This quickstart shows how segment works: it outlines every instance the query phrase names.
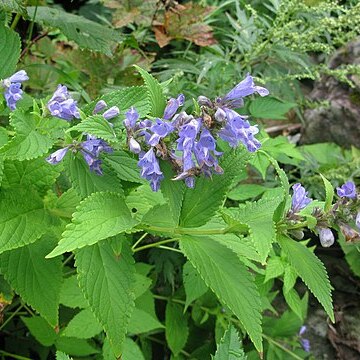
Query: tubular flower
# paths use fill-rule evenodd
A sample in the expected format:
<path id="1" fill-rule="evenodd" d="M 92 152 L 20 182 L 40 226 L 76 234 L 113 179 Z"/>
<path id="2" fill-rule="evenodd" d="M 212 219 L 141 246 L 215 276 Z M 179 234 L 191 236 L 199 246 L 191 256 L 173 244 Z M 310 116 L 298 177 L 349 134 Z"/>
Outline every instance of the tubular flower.
<path id="1" fill-rule="evenodd" d="M 340 197 L 346 197 L 351 199 L 355 199 L 357 195 L 356 192 L 356 188 L 354 182 L 350 181 L 348 181 L 340 187 L 337 187 L 337 195 Z"/>
<path id="2" fill-rule="evenodd" d="M 7 105 L 12 111 L 16 109 L 16 104 L 22 97 L 23 92 L 21 88 L 21 83 L 29 79 L 26 72 L 24 70 L 20 70 L 8 78 L 4 79 L 0 84 L 4 89 L 4 95 Z"/>
<path id="3" fill-rule="evenodd" d="M 138 166 L 142 168 L 141 173 L 141 177 L 149 181 L 151 188 L 155 192 L 159 190 L 161 181 L 164 177 L 159 165 L 158 159 L 156 157 L 152 146 L 146 153 L 140 154 Z"/>
<path id="4" fill-rule="evenodd" d="M 312 200 L 312 199 L 307 197 L 308 192 L 306 192 L 305 188 L 299 183 L 297 183 L 292 186 L 293 191 L 292 204 L 291 209 L 293 213 L 297 213 L 301 210 L 305 208 Z"/>

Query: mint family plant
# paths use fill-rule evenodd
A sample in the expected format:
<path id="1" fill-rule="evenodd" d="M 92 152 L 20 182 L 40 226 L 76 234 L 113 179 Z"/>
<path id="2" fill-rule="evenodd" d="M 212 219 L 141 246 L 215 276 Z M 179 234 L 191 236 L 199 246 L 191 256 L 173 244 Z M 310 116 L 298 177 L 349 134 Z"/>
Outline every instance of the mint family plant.
<path id="1" fill-rule="evenodd" d="M 1 306 L 13 310 L 1 328 L 24 309 L 28 312 L 21 320 L 40 344 L 48 348 L 55 346 L 58 358 L 68 358 L 64 353 L 74 356 L 102 356 L 106 359 L 151 358 L 151 349 L 162 336 L 174 358 L 191 357 L 190 351 L 200 354 L 215 352 L 214 348 L 204 349 L 192 341 L 189 331 L 213 319 L 209 324 L 219 343 L 214 359 L 221 360 L 233 351 L 241 358 L 247 358 L 239 339 L 240 333 L 248 355 L 262 357 L 265 349 L 267 355 L 276 346 L 294 359 L 306 356 L 299 343 L 304 333 L 307 293 L 301 298 L 294 286 L 300 277 L 334 322 L 330 283 L 323 265 L 303 238 L 304 228 L 319 234 L 322 244 L 329 245 L 333 227 L 351 240 L 358 234 L 358 203 L 355 185 L 349 183 L 338 189 L 339 200 L 333 205 L 334 189 L 324 177 L 326 201 L 311 201 L 301 184 L 295 184 L 291 192 L 287 176 L 272 156 L 261 148 L 262 133 L 240 112 L 246 97 L 256 93 L 265 97 L 269 92 L 263 87 L 257 86 L 250 75 L 225 95 L 212 100 L 204 96 L 193 102 L 193 110 L 180 111 L 185 99 L 181 94 L 167 101 L 164 95 L 165 84 L 161 84 L 144 69 L 136 68 L 143 80 L 143 85 L 112 91 L 83 106 L 77 104 L 65 85 L 59 85 L 51 98 L 36 99 L 20 90 L 28 78 L 25 70 L 15 71 L 18 57 L 11 46 L 0 62 L 0 74 L 3 91 L 3 115 L 8 114 L 9 121 L 2 124 L 0 135 L 1 184 L 0 201 L 0 264 L 2 295 Z M 276 191 L 252 202 L 240 203 L 226 201 L 227 194 L 241 179 L 247 165 L 258 153 L 265 157 L 276 171 L 278 180 Z M 276 327 L 271 329 L 272 319 L 265 311 L 275 311 L 270 303 L 275 294 L 271 292 L 275 278 L 281 279 L 283 295 L 291 311 L 281 317 L 283 322 L 291 322 L 295 342 L 286 347 L 276 340 Z M 180 279 L 170 293 L 153 286 L 154 272 L 147 255 L 168 260 L 173 256 L 173 263 L 179 262 Z M 17 33 L 1 24 L 0 31 L 19 48 Z M 159 320 L 155 307 L 158 302 L 165 303 L 164 318 Z M 163 276 L 175 276 L 163 267 Z M 208 306 L 204 305 L 204 298 L 211 299 Z M 304 350 L 309 351 L 309 344 L 305 341 Z M 20 297 L 13 301 L 13 291 Z"/>

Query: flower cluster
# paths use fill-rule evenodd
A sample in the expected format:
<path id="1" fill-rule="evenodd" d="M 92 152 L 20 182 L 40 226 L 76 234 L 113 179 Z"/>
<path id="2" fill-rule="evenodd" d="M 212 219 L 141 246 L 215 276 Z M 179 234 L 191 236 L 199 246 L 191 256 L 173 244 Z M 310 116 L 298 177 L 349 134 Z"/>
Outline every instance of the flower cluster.
<path id="1" fill-rule="evenodd" d="M 70 121 L 74 118 L 80 118 L 79 110 L 77 106 L 77 102 L 72 99 L 71 95 L 70 95 L 66 86 L 59 84 L 56 90 L 51 98 L 47 104 L 47 106 L 52 116 L 54 116 L 65 120 Z"/>
<path id="2" fill-rule="evenodd" d="M 106 110 L 102 115 L 104 118 L 104 119 L 108 121 L 114 118 L 119 115 L 120 111 L 118 107 L 117 106 L 113 106 Z M 96 104 L 93 111 L 93 115 L 97 114 L 101 112 L 107 108 L 108 106 L 104 100 L 99 100 Z M 108 123 L 112 126 L 114 124 L 110 123 Z"/>
<path id="3" fill-rule="evenodd" d="M 4 95 L 7 105 L 12 111 L 16 109 L 16 104 L 22 97 L 23 92 L 21 88 L 21 83 L 29 79 L 29 78 L 24 70 L 20 70 L 8 78 L 1 81 L 0 84 L 4 89 Z"/>
<path id="4" fill-rule="evenodd" d="M 157 118 L 153 121 L 147 119 L 139 121 L 139 115 L 133 107 L 126 114 L 124 123 L 127 133 L 127 140 L 130 151 L 139 155 L 138 165 L 141 169 L 141 176 L 150 182 L 152 190 L 157 191 L 164 176 L 159 165 L 159 158 L 169 161 L 178 175 L 173 180 L 184 180 L 186 185 L 192 189 L 195 185 L 195 177 L 201 174 L 210 177 L 214 174 L 222 174 L 223 170 L 219 165 L 219 158 L 223 153 L 216 150 L 216 139 L 220 138 L 228 143 L 232 147 L 237 147 L 240 143 L 244 144 L 248 151 L 255 152 L 262 144 L 254 137 L 258 132 L 258 128 L 251 125 L 245 116 L 241 116 L 232 109 L 243 106 L 244 102 L 243 97 L 256 93 L 262 96 L 268 95 L 268 90 L 255 85 L 252 77 L 249 75 L 223 98 L 218 98 L 213 102 L 203 96 L 199 97 L 198 101 L 201 111 L 201 115 L 197 116 L 190 115 L 183 111 L 177 114 L 178 110 L 184 103 L 185 99 L 183 94 L 169 100 L 163 114 L 162 118 Z"/>

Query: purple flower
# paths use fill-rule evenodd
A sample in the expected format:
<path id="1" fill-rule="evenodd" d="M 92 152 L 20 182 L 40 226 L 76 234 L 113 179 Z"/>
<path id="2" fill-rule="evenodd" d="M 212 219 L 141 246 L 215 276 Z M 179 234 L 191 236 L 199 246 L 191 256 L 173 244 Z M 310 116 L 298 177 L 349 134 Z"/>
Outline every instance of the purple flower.
<path id="1" fill-rule="evenodd" d="M 319 233 L 319 237 L 320 241 L 322 247 L 329 247 L 333 245 L 335 240 L 334 236 L 332 232 L 329 228 L 320 228 L 318 229 Z"/>
<path id="2" fill-rule="evenodd" d="M 229 108 L 237 108 L 243 106 L 243 98 L 252 94 L 257 93 L 261 96 L 266 96 L 270 93 L 266 88 L 255 85 L 253 79 L 252 75 L 247 74 L 246 78 L 237 85 L 228 93 L 224 97 L 217 100 L 218 104 L 224 105 Z"/>
<path id="3" fill-rule="evenodd" d="M 50 156 L 46 158 L 46 161 L 53 165 L 55 165 L 59 163 L 64 157 L 69 149 L 69 147 L 65 147 L 65 148 L 60 149 L 51 154 L 50 155 Z"/>
<path id="4" fill-rule="evenodd" d="M 7 105 L 12 111 L 16 109 L 16 104 L 22 97 L 23 92 L 21 88 L 21 83 L 24 81 L 28 80 L 29 78 L 24 70 L 20 70 L 8 78 L 4 79 L 0 84 L 0 85 L 4 87 L 5 91 L 4 90 L 4 95 Z"/>
<path id="5" fill-rule="evenodd" d="M 129 148 L 131 152 L 138 154 L 141 152 L 141 147 L 139 143 L 132 137 L 131 137 L 129 141 Z"/>
<path id="6" fill-rule="evenodd" d="M 51 99 L 48 102 L 47 106 L 51 114 L 52 115 L 68 121 L 70 121 L 74 118 L 80 118 L 79 110 L 77 107 L 77 102 L 72 99 L 68 91 L 66 86 L 59 84 Z"/>
<path id="7" fill-rule="evenodd" d="M 185 97 L 183 94 L 179 94 L 177 98 L 171 98 L 168 102 L 166 107 L 164 111 L 163 119 L 168 120 L 172 118 L 175 114 L 179 107 L 183 105 L 185 101 Z"/>
<path id="8" fill-rule="evenodd" d="M 307 339 L 302 338 L 302 335 L 306 332 L 307 328 L 307 327 L 303 325 L 300 329 L 298 334 L 300 338 L 300 342 L 303 348 L 306 352 L 310 352 L 310 341 Z"/>
<path id="9" fill-rule="evenodd" d="M 164 177 L 159 165 L 158 159 L 156 157 L 153 148 L 150 148 L 148 152 L 141 154 L 139 158 L 138 166 L 142 168 L 141 173 L 141 177 L 149 181 L 151 188 L 155 192 L 159 190 L 161 181 Z"/>
<path id="10" fill-rule="evenodd" d="M 308 192 L 306 192 L 304 187 L 299 183 L 297 183 L 292 186 L 293 191 L 292 204 L 292 205 L 291 209 L 293 213 L 297 213 L 298 212 L 307 206 L 312 200 L 312 199 L 307 197 Z"/>
<path id="11" fill-rule="evenodd" d="M 203 96 L 199 96 L 197 100 L 197 101 L 200 106 L 206 106 L 211 108 L 213 105 L 211 101 L 207 97 Z"/>
<path id="12" fill-rule="evenodd" d="M 340 197 L 346 197 L 352 199 L 356 198 L 357 194 L 356 193 L 356 188 L 354 182 L 350 181 L 348 181 L 340 187 L 337 187 L 337 195 Z"/>
<path id="13" fill-rule="evenodd" d="M 131 107 L 125 114 L 126 117 L 123 123 L 126 128 L 126 129 L 130 130 L 134 128 L 137 121 L 139 117 L 139 115 L 137 111 L 134 107 Z"/>
<path id="14" fill-rule="evenodd" d="M 107 120 L 109 120 L 119 115 L 120 112 L 118 107 L 116 106 L 114 106 L 110 108 L 103 113 L 103 117 Z"/>
<path id="15" fill-rule="evenodd" d="M 148 141 L 148 145 L 155 146 L 159 143 L 160 139 L 164 138 L 165 137 L 174 130 L 174 128 L 172 124 L 157 118 L 155 122 L 150 128 L 150 129 L 153 133 Z"/>
<path id="16" fill-rule="evenodd" d="M 360 211 L 358 211 L 355 219 L 355 223 L 359 230 L 360 230 Z"/>
<path id="17" fill-rule="evenodd" d="M 93 113 L 94 115 L 102 111 L 103 110 L 108 106 L 104 100 L 99 100 L 96 104 L 94 108 Z"/>

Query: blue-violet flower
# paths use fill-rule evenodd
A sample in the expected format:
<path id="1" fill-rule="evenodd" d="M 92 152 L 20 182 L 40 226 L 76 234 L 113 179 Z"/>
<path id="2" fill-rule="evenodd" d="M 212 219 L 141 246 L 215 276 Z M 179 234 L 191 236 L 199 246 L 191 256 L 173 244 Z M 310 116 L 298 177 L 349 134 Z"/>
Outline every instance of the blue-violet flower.
<path id="1" fill-rule="evenodd" d="M 16 104 L 22 97 L 23 92 L 21 88 L 21 83 L 24 81 L 28 80 L 29 78 L 24 70 L 20 70 L 8 78 L 4 79 L 1 83 L 1 86 L 3 86 L 5 90 L 4 95 L 7 105 L 12 111 L 16 109 Z"/>
<path id="2" fill-rule="evenodd" d="M 337 187 L 337 195 L 340 197 L 346 197 L 352 199 L 356 198 L 357 194 L 356 193 L 356 188 L 354 182 L 350 181 L 348 181 L 340 187 Z"/>
<path id="3" fill-rule="evenodd" d="M 299 183 L 297 183 L 292 186 L 293 192 L 292 201 L 292 205 L 291 209 L 293 213 L 296 213 L 305 208 L 312 200 L 312 199 L 307 197 L 308 192 L 306 192 L 305 188 Z"/>

